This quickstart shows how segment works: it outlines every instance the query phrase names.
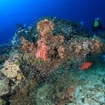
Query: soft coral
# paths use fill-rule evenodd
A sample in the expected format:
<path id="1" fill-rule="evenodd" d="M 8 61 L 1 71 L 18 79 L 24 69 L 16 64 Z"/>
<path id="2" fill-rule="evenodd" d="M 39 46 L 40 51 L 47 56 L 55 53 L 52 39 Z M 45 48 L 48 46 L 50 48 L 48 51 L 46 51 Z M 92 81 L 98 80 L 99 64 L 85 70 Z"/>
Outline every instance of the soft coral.
<path id="1" fill-rule="evenodd" d="M 39 49 L 37 51 L 35 55 L 36 55 L 36 58 L 40 58 L 44 60 L 45 62 L 47 60 L 47 56 L 48 46 L 46 44 L 44 39 L 40 39 L 39 41 L 38 39 L 38 43 L 37 41 Z"/>

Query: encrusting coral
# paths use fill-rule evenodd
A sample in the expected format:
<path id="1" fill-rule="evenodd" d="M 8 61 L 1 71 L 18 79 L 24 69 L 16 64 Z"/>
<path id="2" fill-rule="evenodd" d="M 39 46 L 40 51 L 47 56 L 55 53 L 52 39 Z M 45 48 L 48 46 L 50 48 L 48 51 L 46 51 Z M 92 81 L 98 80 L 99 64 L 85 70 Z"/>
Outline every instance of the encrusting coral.
<path id="1" fill-rule="evenodd" d="M 25 79 L 25 78 L 21 71 L 19 67 L 19 64 L 16 62 L 12 62 L 9 60 L 7 60 L 4 64 L 4 66 L 2 70 L 1 71 L 6 77 L 14 82 L 15 82 L 16 85 L 18 85 L 21 81 Z"/>

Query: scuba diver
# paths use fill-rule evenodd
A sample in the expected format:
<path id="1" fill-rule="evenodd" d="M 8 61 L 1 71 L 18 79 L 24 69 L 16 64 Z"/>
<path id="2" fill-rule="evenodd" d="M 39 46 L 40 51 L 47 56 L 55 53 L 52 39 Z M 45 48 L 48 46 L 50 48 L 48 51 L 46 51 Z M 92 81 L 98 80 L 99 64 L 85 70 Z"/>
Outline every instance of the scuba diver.
<path id="1" fill-rule="evenodd" d="M 105 30 L 105 29 L 102 24 L 100 20 L 100 18 L 95 18 L 95 19 L 92 23 L 92 32 L 96 32 L 95 33 L 102 31 L 101 32 Z"/>

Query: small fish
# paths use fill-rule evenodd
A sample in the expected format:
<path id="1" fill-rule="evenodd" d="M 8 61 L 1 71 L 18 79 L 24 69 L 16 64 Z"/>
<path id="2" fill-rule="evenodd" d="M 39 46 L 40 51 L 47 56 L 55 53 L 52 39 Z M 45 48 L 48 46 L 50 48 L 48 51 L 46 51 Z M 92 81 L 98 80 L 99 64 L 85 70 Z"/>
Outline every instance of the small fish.
<path id="1" fill-rule="evenodd" d="M 82 70 L 87 69 L 93 64 L 90 62 L 86 62 L 82 64 L 79 69 Z"/>

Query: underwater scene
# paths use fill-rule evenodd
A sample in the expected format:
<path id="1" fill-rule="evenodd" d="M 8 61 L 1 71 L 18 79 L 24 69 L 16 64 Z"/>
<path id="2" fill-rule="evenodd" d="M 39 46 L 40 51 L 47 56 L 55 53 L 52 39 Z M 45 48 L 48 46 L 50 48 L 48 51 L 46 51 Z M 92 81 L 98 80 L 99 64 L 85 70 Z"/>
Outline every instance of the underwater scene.
<path id="1" fill-rule="evenodd" d="M 105 10 L 105 0 L 42 0 L 0 0 L 0 105 L 105 105 Z"/>

